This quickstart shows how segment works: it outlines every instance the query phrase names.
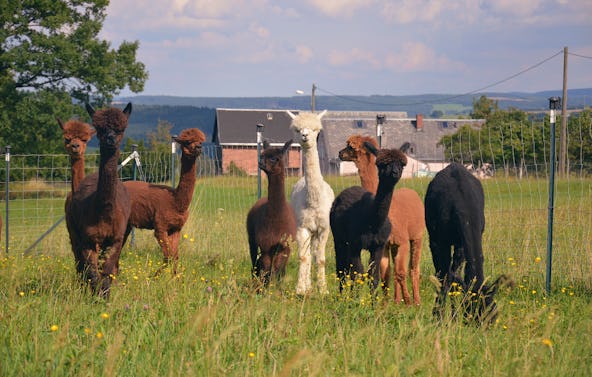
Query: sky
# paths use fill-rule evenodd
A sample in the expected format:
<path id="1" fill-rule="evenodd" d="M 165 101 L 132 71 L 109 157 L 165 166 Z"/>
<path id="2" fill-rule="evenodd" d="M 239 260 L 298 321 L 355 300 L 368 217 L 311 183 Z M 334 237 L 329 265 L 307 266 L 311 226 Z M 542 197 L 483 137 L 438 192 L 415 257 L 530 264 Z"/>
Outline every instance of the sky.
<path id="1" fill-rule="evenodd" d="M 149 77 L 141 94 L 201 97 L 254 97 L 310 95 L 314 83 L 317 87 L 316 95 L 406 95 L 436 93 L 461 94 L 485 90 L 492 92 L 561 90 L 563 81 L 564 47 L 568 47 L 568 88 L 592 88 L 592 0 L 205 0 L 111 0 L 100 37 L 116 48 L 124 41 L 140 41 L 136 59 L 145 64 Z M 134 94 L 125 89 L 120 95 Z"/>

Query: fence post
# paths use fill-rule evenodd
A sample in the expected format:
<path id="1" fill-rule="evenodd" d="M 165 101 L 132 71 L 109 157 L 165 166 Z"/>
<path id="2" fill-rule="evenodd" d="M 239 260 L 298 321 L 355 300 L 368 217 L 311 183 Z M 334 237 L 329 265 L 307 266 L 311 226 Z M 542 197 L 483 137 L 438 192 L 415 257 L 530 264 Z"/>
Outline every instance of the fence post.
<path id="1" fill-rule="evenodd" d="M 550 128 L 551 133 L 550 138 L 550 175 L 549 182 L 548 215 L 547 251 L 546 276 L 546 290 L 548 296 L 550 294 L 551 286 L 552 254 L 553 224 L 554 198 L 555 161 L 556 156 L 555 135 L 556 111 L 561 101 L 561 97 L 549 97 L 550 121 Z"/>
<path id="2" fill-rule="evenodd" d="M 263 132 L 264 125 L 260 123 L 256 125 L 257 145 L 257 172 L 258 192 L 257 190 L 259 200 L 261 197 L 261 170 L 259 166 L 260 160 L 261 148 L 261 144 L 263 140 L 262 136 Z"/>
<path id="3" fill-rule="evenodd" d="M 5 188 L 6 192 L 5 193 L 5 247 L 5 251 L 8 255 L 9 247 L 9 199 L 10 165 L 10 152 L 11 146 L 7 145 L 5 148 L 6 173 Z"/>
<path id="4" fill-rule="evenodd" d="M 175 188 L 175 182 L 176 178 L 175 167 L 176 145 L 176 141 L 175 140 L 177 137 L 177 135 L 172 135 L 171 150 L 171 187 Z"/>
<path id="5" fill-rule="evenodd" d="M 382 148 L 382 144 L 383 126 L 386 120 L 386 115 L 384 114 L 378 114 L 376 117 L 376 135 L 379 148 Z"/>
<path id="6" fill-rule="evenodd" d="M 135 228 L 132 227 L 131 231 L 131 235 L 130 246 L 133 247 L 135 246 Z M 135 160 L 133 164 L 132 162 L 132 178 L 135 182 L 136 178 L 137 169 L 136 162 Z M 132 144 L 131 146 L 132 152 L 133 155 L 136 152 L 138 145 L 136 144 Z"/>

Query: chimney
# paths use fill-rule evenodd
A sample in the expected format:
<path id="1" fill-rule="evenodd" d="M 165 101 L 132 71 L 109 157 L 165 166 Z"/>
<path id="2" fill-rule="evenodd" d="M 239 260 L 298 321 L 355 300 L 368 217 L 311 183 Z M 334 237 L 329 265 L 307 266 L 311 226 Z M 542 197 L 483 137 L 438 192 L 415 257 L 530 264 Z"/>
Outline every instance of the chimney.
<path id="1" fill-rule="evenodd" d="M 416 131 L 423 131 L 423 115 L 421 114 L 416 114 Z"/>

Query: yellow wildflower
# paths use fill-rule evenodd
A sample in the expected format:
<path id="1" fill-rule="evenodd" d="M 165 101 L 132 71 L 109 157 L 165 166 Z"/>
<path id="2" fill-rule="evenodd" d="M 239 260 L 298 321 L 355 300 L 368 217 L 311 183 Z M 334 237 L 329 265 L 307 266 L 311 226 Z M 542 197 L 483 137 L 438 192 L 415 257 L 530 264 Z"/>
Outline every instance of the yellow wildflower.
<path id="1" fill-rule="evenodd" d="M 51 325 L 50 329 L 52 332 L 56 332 L 59 328 L 58 326 L 54 324 L 55 325 Z"/>
<path id="2" fill-rule="evenodd" d="M 109 317 L 109 314 L 107 313 L 102 313 L 101 316 L 101 318 L 106 319 L 110 318 Z"/>
<path id="3" fill-rule="evenodd" d="M 551 339 L 547 338 L 543 338 L 545 339 L 542 339 L 542 343 L 547 346 L 550 347 L 552 347 L 553 343 Z"/>

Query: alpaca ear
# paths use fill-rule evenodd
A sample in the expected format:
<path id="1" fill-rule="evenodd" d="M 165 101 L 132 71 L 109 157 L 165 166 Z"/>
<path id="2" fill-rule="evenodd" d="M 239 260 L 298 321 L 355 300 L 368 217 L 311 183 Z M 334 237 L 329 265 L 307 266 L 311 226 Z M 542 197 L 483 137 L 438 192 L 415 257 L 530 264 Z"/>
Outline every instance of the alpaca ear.
<path id="1" fill-rule="evenodd" d="M 89 103 L 85 103 L 85 106 L 87 111 L 91 118 L 92 118 L 95 112 L 95 110 Z"/>
<path id="2" fill-rule="evenodd" d="M 326 114 L 328 110 L 326 108 L 324 111 L 317 115 L 317 119 L 319 119 L 319 120 Z"/>
<path id="3" fill-rule="evenodd" d="M 367 141 L 364 142 L 364 148 L 365 146 L 366 150 L 373 154 L 375 156 L 377 156 L 378 153 L 378 149 L 371 143 Z"/>
<path id="4" fill-rule="evenodd" d="M 297 116 L 290 111 L 288 109 L 286 112 L 290 117 L 291 119 L 295 119 L 296 117 Z"/>
<path id="5" fill-rule="evenodd" d="M 400 151 L 404 153 L 408 153 L 406 152 L 410 149 L 411 145 L 409 142 L 404 142 L 399 148 Z"/>
<path id="6" fill-rule="evenodd" d="M 91 127 L 90 134 L 91 136 L 96 134 L 96 129 L 92 128 Z"/>
<path id="7" fill-rule="evenodd" d="M 55 118 L 62 130 L 64 129 L 64 124 L 62 120 L 58 117 Z"/>
<path id="8" fill-rule="evenodd" d="M 129 102 L 124 109 L 123 112 L 126 116 L 128 119 L 131 114 L 132 110 L 132 104 L 133 103 Z"/>
<path id="9" fill-rule="evenodd" d="M 292 139 L 291 139 L 287 141 L 284 145 L 282 149 L 282 153 L 285 154 L 290 148 L 293 141 Z"/>

